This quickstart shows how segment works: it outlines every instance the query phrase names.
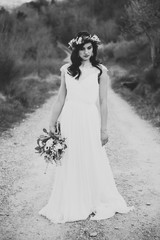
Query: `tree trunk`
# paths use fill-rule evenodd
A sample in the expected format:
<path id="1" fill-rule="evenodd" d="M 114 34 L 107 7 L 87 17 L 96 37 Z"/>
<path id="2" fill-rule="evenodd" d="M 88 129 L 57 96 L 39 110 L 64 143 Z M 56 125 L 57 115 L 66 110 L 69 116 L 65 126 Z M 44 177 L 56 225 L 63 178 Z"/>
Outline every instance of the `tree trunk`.
<path id="1" fill-rule="evenodd" d="M 160 67 L 160 44 L 157 46 L 155 46 L 155 53 L 154 66 L 156 68 Z"/>
<path id="2" fill-rule="evenodd" d="M 156 52 L 154 40 L 151 40 L 150 43 L 151 57 L 153 68 L 155 64 L 155 60 Z"/>
<path id="3" fill-rule="evenodd" d="M 155 39 L 153 36 L 153 38 L 149 36 L 148 38 L 149 40 L 150 45 L 151 55 L 152 64 L 153 68 L 156 68 L 160 66 L 160 41 L 158 35 Z"/>

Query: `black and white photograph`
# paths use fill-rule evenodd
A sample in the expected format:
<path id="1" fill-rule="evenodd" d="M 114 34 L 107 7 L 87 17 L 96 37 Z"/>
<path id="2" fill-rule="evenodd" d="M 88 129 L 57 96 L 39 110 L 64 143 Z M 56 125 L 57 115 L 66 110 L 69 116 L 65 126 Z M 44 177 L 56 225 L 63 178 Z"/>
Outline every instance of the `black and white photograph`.
<path id="1" fill-rule="evenodd" d="M 0 0 L 0 240 L 160 240 L 160 235 L 160 56 L 160 0 Z"/>

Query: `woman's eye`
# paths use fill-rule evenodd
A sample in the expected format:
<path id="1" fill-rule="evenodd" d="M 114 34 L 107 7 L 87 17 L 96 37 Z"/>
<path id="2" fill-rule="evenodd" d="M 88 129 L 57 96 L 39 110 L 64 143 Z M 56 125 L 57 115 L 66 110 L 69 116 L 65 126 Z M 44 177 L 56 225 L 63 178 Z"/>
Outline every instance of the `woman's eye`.
<path id="1" fill-rule="evenodd" d="M 92 49 L 92 46 L 90 46 L 85 49 L 84 47 L 80 48 L 81 51 L 85 51 L 87 49 L 88 50 Z"/>

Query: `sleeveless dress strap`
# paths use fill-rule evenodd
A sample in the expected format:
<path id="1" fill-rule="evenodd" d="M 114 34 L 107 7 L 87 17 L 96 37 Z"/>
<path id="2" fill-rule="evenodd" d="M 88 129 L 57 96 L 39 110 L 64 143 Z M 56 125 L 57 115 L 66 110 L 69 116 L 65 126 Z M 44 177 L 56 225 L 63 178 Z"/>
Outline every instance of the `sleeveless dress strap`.
<path id="1" fill-rule="evenodd" d="M 66 65 L 65 63 L 62 67 L 61 65 L 60 71 L 62 72 L 66 72 L 68 67 L 69 67 L 69 66 L 68 62 Z"/>
<path id="2" fill-rule="evenodd" d="M 102 71 L 108 71 L 107 67 L 106 67 L 102 64 L 100 64 L 100 65 L 102 69 Z"/>

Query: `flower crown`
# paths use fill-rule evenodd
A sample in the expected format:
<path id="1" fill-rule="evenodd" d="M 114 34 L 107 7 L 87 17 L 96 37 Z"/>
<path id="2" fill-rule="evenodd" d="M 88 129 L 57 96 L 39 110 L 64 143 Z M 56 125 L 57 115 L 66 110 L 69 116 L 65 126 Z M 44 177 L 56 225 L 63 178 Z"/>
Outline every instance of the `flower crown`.
<path id="1" fill-rule="evenodd" d="M 69 47 L 70 48 L 72 49 L 76 46 L 82 44 L 87 40 L 89 40 L 96 43 L 96 44 L 100 44 L 101 42 L 97 35 L 94 34 L 93 36 L 89 35 L 90 36 L 82 36 L 74 38 L 68 43 Z"/>

